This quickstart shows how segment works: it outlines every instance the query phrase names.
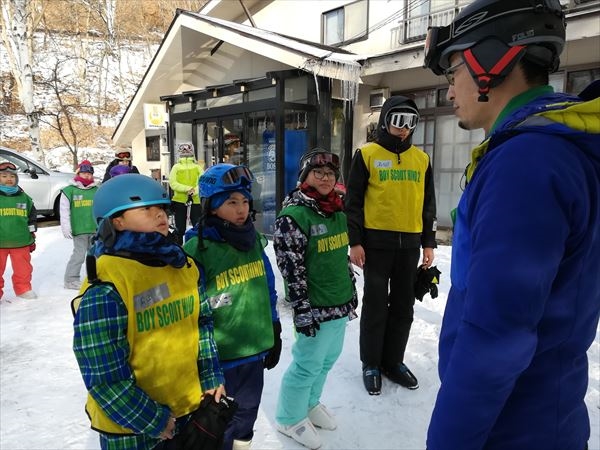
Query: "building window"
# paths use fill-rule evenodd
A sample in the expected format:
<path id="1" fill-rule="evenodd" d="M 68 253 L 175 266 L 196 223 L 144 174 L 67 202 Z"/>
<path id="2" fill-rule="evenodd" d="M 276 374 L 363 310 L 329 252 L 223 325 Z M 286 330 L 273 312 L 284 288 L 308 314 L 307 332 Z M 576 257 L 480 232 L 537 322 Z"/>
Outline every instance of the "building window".
<path id="1" fill-rule="evenodd" d="M 327 45 L 344 45 L 368 38 L 368 0 L 360 0 L 336 9 L 326 12 L 322 14 L 322 42 Z"/>
<path id="2" fill-rule="evenodd" d="M 595 69 L 584 70 L 569 72 L 567 76 L 567 80 L 566 93 L 573 94 L 577 95 L 593 81 L 599 79 L 600 79 L 600 68 L 593 68 Z"/>
<path id="3" fill-rule="evenodd" d="M 153 136 L 149 137 L 146 137 L 146 157 L 147 161 L 160 161 L 160 136 Z"/>

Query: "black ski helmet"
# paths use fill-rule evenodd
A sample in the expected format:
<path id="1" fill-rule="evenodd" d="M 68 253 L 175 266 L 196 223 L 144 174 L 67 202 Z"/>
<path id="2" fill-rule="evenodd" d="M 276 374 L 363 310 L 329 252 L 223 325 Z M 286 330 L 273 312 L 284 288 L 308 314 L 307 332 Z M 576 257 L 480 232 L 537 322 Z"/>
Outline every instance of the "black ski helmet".
<path id="1" fill-rule="evenodd" d="M 430 69 L 437 75 L 442 75 L 449 67 L 450 56 L 456 52 L 463 52 L 463 58 L 473 78 L 480 88 L 481 100 L 486 101 L 489 89 L 499 85 L 520 59 L 524 58 L 546 69 L 551 73 L 557 70 L 560 62 L 559 57 L 564 47 L 566 22 L 559 0 L 476 0 L 464 8 L 448 26 L 429 28 L 425 46 L 424 67 Z"/>

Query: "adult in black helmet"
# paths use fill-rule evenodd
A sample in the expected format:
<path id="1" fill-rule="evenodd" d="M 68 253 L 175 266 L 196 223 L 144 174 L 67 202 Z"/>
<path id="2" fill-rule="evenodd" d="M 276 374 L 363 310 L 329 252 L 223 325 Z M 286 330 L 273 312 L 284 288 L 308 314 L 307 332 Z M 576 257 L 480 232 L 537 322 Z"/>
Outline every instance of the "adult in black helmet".
<path id="1" fill-rule="evenodd" d="M 557 68 L 565 37 L 565 19 L 558 0 L 476 0 L 464 9 L 448 27 L 430 29 L 425 66 L 449 79 L 448 100 L 452 102 L 462 129 L 484 128 L 487 138 L 472 151 L 472 159 L 465 173 L 467 183 L 455 214 L 451 282 L 439 343 L 439 371 L 441 383 L 428 432 L 427 449 L 585 449 L 591 431 L 584 398 L 588 382 L 587 351 L 596 334 L 600 312 L 600 277 L 596 268 L 600 253 L 600 101 L 590 88 L 583 97 L 554 93 L 548 82 L 548 74 Z"/>
<path id="2" fill-rule="evenodd" d="M 412 144 L 412 136 L 419 120 L 419 113 L 416 105 L 412 100 L 402 96 L 395 96 L 387 99 L 382 108 L 378 124 L 376 141 L 365 145 L 355 153 L 347 183 L 346 212 L 348 219 L 350 254 L 351 262 L 364 270 L 364 290 L 360 329 L 360 356 L 363 367 L 363 382 L 368 394 L 380 395 L 382 373 L 392 381 L 409 389 L 418 389 L 418 380 L 405 364 L 405 352 L 413 319 L 415 298 L 414 283 L 420 258 L 422 266 L 429 267 L 434 260 L 436 211 L 434 185 L 429 156 Z"/>

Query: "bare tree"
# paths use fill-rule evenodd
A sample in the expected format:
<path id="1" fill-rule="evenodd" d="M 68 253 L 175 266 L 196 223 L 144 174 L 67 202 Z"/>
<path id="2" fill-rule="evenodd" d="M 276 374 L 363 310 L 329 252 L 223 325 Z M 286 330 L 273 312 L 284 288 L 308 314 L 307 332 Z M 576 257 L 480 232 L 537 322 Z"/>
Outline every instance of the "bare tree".
<path id="1" fill-rule="evenodd" d="M 89 142 L 93 139 L 93 128 L 88 118 L 92 116 L 92 107 L 81 100 L 78 94 L 79 86 L 65 74 L 66 68 L 76 63 L 76 56 L 56 60 L 48 78 L 38 80 L 38 84 L 45 90 L 53 94 L 55 102 L 47 109 L 41 109 L 40 120 L 57 133 L 62 144 L 67 147 L 72 157 L 73 171 L 78 167 L 78 152 L 80 145 Z"/>
<path id="2" fill-rule="evenodd" d="M 117 0 L 80 0 L 82 4 L 91 12 L 96 15 L 104 26 L 104 30 L 103 48 L 98 65 L 98 81 L 96 87 L 96 102 L 97 106 L 96 117 L 97 126 L 102 124 L 102 110 L 106 109 L 105 99 L 106 101 L 110 72 L 110 61 L 118 55 L 118 51 L 116 27 L 116 14 Z"/>
<path id="3" fill-rule="evenodd" d="M 45 161 L 45 156 L 41 144 L 40 137 L 39 114 L 35 107 L 34 96 L 33 51 L 33 35 L 35 24 L 33 2 L 29 0 L 1 0 L 2 18 L 3 23 L 2 30 L 2 39 L 6 47 L 11 71 L 16 82 L 19 99 L 22 105 L 28 124 L 31 147 L 40 161 Z"/>

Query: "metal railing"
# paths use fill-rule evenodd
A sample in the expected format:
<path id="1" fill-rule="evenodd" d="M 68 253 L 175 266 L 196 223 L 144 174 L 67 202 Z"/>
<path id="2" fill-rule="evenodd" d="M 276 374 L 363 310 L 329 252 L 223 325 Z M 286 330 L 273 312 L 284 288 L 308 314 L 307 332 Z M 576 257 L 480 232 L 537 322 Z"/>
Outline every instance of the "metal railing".
<path id="1" fill-rule="evenodd" d="M 428 26 L 444 26 L 449 24 L 454 18 L 470 1 L 458 0 L 458 4 L 452 7 L 430 13 L 403 19 L 399 21 L 398 26 L 394 27 L 390 30 L 390 50 L 398 49 L 400 46 L 425 39 L 427 32 Z M 560 0 L 567 14 L 595 10 L 600 9 L 600 0 Z"/>

